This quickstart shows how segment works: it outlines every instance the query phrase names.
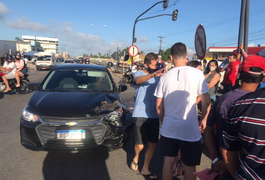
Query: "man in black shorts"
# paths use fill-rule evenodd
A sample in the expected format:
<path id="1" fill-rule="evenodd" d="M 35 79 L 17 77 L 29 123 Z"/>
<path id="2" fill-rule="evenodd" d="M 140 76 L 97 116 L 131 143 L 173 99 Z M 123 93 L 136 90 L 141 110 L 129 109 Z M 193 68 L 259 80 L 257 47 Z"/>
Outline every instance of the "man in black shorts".
<path id="1" fill-rule="evenodd" d="M 196 180 L 196 178 L 193 174 L 196 170 L 195 166 L 200 164 L 201 154 L 202 150 L 200 144 L 201 134 L 204 130 L 206 126 L 206 116 L 208 113 L 208 107 L 210 104 L 210 98 L 208 92 L 208 88 L 203 73 L 198 69 L 186 65 L 186 61 L 188 56 L 185 44 L 181 43 L 176 43 L 171 48 L 171 59 L 175 67 L 169 71 L 163 76 L 161 78 L 154 94 L 157 98 L 157 102 L 156 105 L 159 118 L 162 122 L 161 131 L 161 149 L 164 156 L 163 175 L 163 180 L 172 180 L 173 168 L 179 149 L 181 153 L 183 162 L 185 165 L 185 179 L 190 180 Z M 196 107 L 196 100 L 198 94 L 200 96 L 202 103 L 202 115 L 198 125 L 198 121 Z"/>
<path id="2" fill-rule="evenodd" d="M 156 175 L 150 172 L 149 165 L 154 153 L 159 134 L 159 120 L 158 115 L 156 111 L 156 97 L 154 96 L 154 92 L 161 75 L 165 74 L 161 72 L 165 69 L 157 70 L 157 62 L 158 56 L 154 53 L 148 53 L 145 58 L 144 62 L 146 67 L 144 70 L 138 71 L 134 74 L 135 90 L 135 107 L 133 113 L 134 120 L 135 126 L 135 155 L 130 166 L 132 170 L 138 170 L 138 166 L 139 156 L 140 153 L 143 149 L 145 144 L 147 144 L 145 155 L 144 163 L 143 167 L 141 171 L 141 175 L 145 176 L 146 178 L 153 179 L 157 179 Z"/>

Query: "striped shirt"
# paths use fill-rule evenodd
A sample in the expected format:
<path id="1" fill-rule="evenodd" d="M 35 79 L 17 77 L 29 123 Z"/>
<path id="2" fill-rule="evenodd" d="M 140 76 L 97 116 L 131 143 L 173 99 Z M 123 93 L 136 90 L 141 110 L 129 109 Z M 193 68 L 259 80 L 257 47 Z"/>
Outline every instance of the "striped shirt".
<path id="1" fill-rule="evenodd" d="M 240 156 L 239 161 L 239 167 L 236 173 L 236 178 L 240 180 L 242 179 L 251 180 L 251 179 L 260 180 L 265 179 L 265 89 L 261 89 L 254 92 L 245 95 L 235 102 L 229 110 L 227 123 L 225 128 L 223 131 L 223 144 L 222 148 L 231 151 L 237 151 L 242 150 L 241 158 Z"/>

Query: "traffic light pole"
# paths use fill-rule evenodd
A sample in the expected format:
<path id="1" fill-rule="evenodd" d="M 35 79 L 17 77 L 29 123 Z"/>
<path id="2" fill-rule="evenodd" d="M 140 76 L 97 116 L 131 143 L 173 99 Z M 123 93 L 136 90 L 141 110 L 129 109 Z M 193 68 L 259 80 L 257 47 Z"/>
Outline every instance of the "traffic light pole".
<path id="1" fill-rule="evenodd" d="M 163 3 L 164 3 L 165 6 L 165 4 L 167 5 L 163 8 L 166 8 L 168 3 L 168 1 L 166 0 L 164 0 L 156 3 L 141 14 L 136 18 L 134 23 L 133 30 L 132 45 L 136 42 L 135 35 L 135 28 L 136 24 L 138 21 L 152 18 L 157 17 L 162 15 L 155 16 L 148 18 L 146 18 L 138 20 L 139 18 L 154 7 L 158 4 Z"/>

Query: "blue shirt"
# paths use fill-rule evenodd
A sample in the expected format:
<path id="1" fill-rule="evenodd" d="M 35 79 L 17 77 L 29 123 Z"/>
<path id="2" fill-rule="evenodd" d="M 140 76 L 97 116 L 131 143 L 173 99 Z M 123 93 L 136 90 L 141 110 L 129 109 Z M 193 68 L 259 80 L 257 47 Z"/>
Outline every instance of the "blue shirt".
<path id="1" fill-rule="evenodd" d="M 261 82 L 257 88 L 257 90 L 261 89 L 265 87 L 265 81 L 263 82 Z"/>
<path id="2" fill-rule="evenodd" d="M 135 84 L 135 97 L 136 97 L 135 101 L 135 105 L 133 113 L 133 117 L 152 118 L 159 118 L 159 117 L 156 110 L 156 98 L 154 95 L 155 90 L 160 78 L 161 77 L 154 77 L 141 84 Z M 138 77 L 147 75 L 145 72 L 141 71 L 137 71 L 134 75 L 134 80 Z"/>

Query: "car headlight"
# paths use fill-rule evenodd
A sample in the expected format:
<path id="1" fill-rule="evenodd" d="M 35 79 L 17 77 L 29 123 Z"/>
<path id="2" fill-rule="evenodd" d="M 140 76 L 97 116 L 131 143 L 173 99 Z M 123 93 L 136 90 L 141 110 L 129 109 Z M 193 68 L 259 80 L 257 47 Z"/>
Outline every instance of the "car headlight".
<path id="1" fill-rule="evenodd" d="M 104 117 L 104 120 L 108 122 L 110 122 L 114 125 L 119 126 L 121 125 L 121 119 L 123 114 L 123 110 L 121 106 L 120 108 L 119 108 L 116 110 L 111 112 Z"/>
<path id="2" fill-rule="evenodd" d="M 22 115 L 23 119 L 29 122 L 38 122 L 39 120 L 38 116 L 31 113 L 26 110 L 26 108 L 24 108 L 22 112 Z"/>

